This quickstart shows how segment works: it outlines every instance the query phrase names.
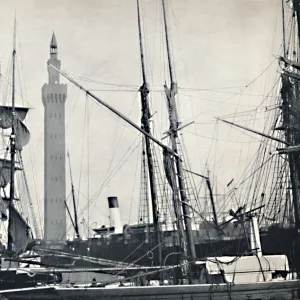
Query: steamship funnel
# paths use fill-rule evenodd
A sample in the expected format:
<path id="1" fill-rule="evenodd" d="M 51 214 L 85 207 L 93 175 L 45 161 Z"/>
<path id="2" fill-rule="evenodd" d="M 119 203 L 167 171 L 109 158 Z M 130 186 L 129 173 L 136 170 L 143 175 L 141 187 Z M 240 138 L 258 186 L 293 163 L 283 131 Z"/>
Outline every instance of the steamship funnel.
<path id="1" fill-rule="evenodd" d="M 123 227 L 121 221 L 121 217 L 118 202 L 118 198 L 116 197 L 108 197 L 109 212 L 110 218 L 110 227 L 114 227 L 115 228 L 114 232 L 117 233 L 122 233 L 123 231 Z"/>

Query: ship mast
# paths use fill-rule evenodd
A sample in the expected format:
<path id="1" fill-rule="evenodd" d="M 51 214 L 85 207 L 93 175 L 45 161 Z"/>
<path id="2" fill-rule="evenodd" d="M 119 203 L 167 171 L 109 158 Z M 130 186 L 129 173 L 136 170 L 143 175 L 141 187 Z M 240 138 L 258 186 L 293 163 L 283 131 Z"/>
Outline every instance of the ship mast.
<path id="1" fill-rule="evenodd" d="M 11 176 L 10 181 L 11 179 L 10 188 L 10 197 L 8 207 L 9 214 L 8 225 L 8 251 L 12 253 L 12 240 L 11 231 L 12 221 L 11 214 L 13 205 L 15 190 L 15 182 L 14 178 L 15 174 L 15 155 L 16 149 L 15 144 L 16 140 L 15 131 L 15 113 L 16 115 L 15 108 L 15 71 L 16 49 L 16 20 L 15 18 L 14 25 L 13 47 L 12 58 L 12 112 L 12 127 L 10 139 L 10 143 L 11 165 Z"/>
<path id="2" fill-rule="evenodd" d="M 284 53 L 282 60 L 284 61 L 286 66 L 291 64 L 294 68 L 293 72 L 283 72 L 282 77 L 282 87 L 281 91 L 282 105 L 281 104 L 282 111 L 283 129 L 285 133 L 285 139 L 291 146 L 300 145 L 300 135 L 296 125 L 299 119 L 299 113 L 296 109 L 298 103 L 300 88 L 298 80 L 291 82 L 289 77 L 293 78 L 294 73 L 298 78 L 299 74 L 298 69 L 294 61 L 289 61 L 287 58 L 288 51 L 285 44 L 285 30 L 284 9 L 282 5 L 283 38 Z M 292 189 L 295 224 L 296 230 L 300 229 L 300 178 L 300 173 L 299 152 L 295 151 L 286 152 L 288 158 L 290 173 L 290 177 Z M 296 44 L 296 49 L 299 49 L 300 33 L 300 5 L 299 0 L 294 0 L 293 3 L 294 15 L 297 21 L 297 34 L 298 40 Z M 296 61 L 299 62 L 299 52 L 298 50 L 292 53 L 297 54 Z"/>
<path id="3" fill-rule="evenodd" d="M 162 266 L 162 259 L 161 238 L 159 224 L 158 202 L 156 182 L 154 170 L 154 162 L 153 155 L 151 147 L 151 142 L 148 136 L 142 136 L 145 140 L 145 144 L 148 166 L 150 188 L 152 208 L 153 217 L 153 221 L 154 231 L 156 235 L 156 240 L 158 247 L 158 251 L 157 264 Z M 141 101 L 142 109 L 142 116 L 141 120 L 142 124 L 142 128 L 151 136 L 150 120 L 149 120 L 151 116 L 148 97 L 149 93 L 149 86 L 146 75 L 142 35 L 141 28 L 140 13 L 139 0 L 137 0 L 137 5 L 138 25 L 139 35 L 140 53 L 142 73 L 143 84 L 140 88 Z"/>
<path id="4" fill-rule="evenodd" d="M 72 199 L 73 203 L 74 215 L 74 224 L 73 224 L 76 235 L 76 236 L 78 239 L 80 238 L 78 222 L 77 208 L 76 203 L 75 191 L 73 181 L 71 166 L 71 164 L 69 152 L 67 154 L 69 162 L 70 177 L 71 185 Z M 72 217 L 71 219 L 72 223 L 73 223 Z M 66 207 L 68 208 L 67 204 Z M 71 215 L 70 216 L 71 218 Z"/>
<path id="5" fill-rule="evenodd" d="M 193 259 L 195 259 L 196 255 L 194 242 L 192 234 L 192 224 L 190 214 L 190 207 L 189 200 L 186 194 L 186 186 L 183 173 L 182 161 L 178 154 L 175 158 L 175 163 L 177 174 L 178 182 L 178 186 L 174 189 L 173 187 L 175 209 L 177 216 L 179 226 L 183 227 L 181 215 L 180 210 L 180 203 L 181 203 L 183 214 L 183 218 L 186 231 L 187 254 Z M 169 134 L 171 142 L 173 152 L 178 153 L 178 146 L 179 142 L 178 135 L 178 127 L 179 123 L 178 118 L 175 95 L 177 94 L 177 84 L 174 80 L 173 63 L 172 65 L 171 55 L 167 18 L 166 13 L 165 2 L 166 1 L 162 0 L 163 15 L 165 31 L 165 36 L 168 60 L 169 71 L 170 79 L 170 87 L 169 89 L 165 83 L 165 90 L 167 98 L 168 106 L 170 128 L 169 129 Z M 169 155 L 169 152 L 164 154 Z M 180 194 L 180 200 L 178 199 Z M 184 253 L 186 250 L 184 249 Z"/>

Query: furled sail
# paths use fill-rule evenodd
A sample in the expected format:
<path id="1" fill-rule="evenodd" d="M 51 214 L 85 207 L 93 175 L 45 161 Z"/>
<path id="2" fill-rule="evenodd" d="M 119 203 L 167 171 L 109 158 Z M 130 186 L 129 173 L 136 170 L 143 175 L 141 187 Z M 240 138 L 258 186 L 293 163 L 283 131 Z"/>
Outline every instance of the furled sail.
<path id="1" fill-rule="evenodd" d="M 10 233 L 16 253 L 24 252 L 28 244 L 31 240 L 30 232 L 30 228 L 27 223 L 21 215 L 16 209 L 14 206 L 11 206 L 10 215 L 11 226 L 10 227 Z"/>
<path id="2" fill-rule="evenodd" d="M 18 119 L 17 118 L 16 127 L 16 149 L 20 151 L 21 151 L 24 146 L 27 145 L 30 139 L 30 133 L 28 129 L 23 122 Z"/>
<path id="3" fill-rule="evenodd" d="M 298 62 L 291 60 L 288 59 L 283 57 L 280 57 L 280 60 L 286 63 L 286 64 L 291 66 L 297 69 L 298 70 L 300 70 L 300 64 Z"/>
<path id="4" fill-rule="evenodd" d="M 1 159 L 0 157 L 0 186 L 1 188 L 5 188 L 10 181 L 11 177 L 11 161 L 6 159 Z M 22 169 L 16 166 L 15 165 L 15 170 L 20 170 Z"/>
<path id="5" fill-rule="evenodd" d="M 165 84 L 164 89 L 165 87 L 165 92 L 166 96 L 168 99 L 169 118 L 170 119 L 179 120 L 178 119 L 178 118 L 175 101 L 174 97 L 171 94 L 175 92 L 171 89 L 169 89 Z M 173 124 L 173 127 L 176 126 L 178 126 L 178 123 L 175 123 L 171 120 L 170 124 L 171 124 Z M 170 125 L 170 131 L 171 130 L 176 130 L 177 128 L 172 128 L 172 126 Z"/>
<path id="6" fill-rule="evenodd" d="M 167 180 L 172 189 L 174 189 L 175 186 L 176 188 L 176 175 L 173 160 L 170 153 L 166 150 L 164 150 L 163 153 L 163 160 L 164 168 Z"/>
<path id="7" fill-rule="evenodd" d="M 30 133 L 28 129 L 23 122 L 26 116 L 29 109 L 25 107 L 17 107 L 15 108 L 16 116 L 16 125 L 15 129 L 16 133 L 16 149 L 20 151 L 21 151 L 24 146 L 29 142 L 30 137 Z M 4 129 L 8 129 L 12 127 L 12 107 L 8 106 L 0 106 L 0 128 Z"/>
<path id="8" fill-rule="evenodd" d="M 8 218 L 7 209 L 8 207 L 8 203 L 10 203 L 1 197 L 0 200 L 0 220 L 2 221 L 6 221 Z"/>
<path id="9" fill-rule="evenodd" d="M 12 124 L 12 107 L 10 106 L 0 106 L 0 126 L 2 129 L 6 129 L 11 128 Z M 29 108 L 23 107 L 15 107 L 15 110 L 17 118 L 18 119 L 21 121 L 24 121 L 28 112 Z"/>

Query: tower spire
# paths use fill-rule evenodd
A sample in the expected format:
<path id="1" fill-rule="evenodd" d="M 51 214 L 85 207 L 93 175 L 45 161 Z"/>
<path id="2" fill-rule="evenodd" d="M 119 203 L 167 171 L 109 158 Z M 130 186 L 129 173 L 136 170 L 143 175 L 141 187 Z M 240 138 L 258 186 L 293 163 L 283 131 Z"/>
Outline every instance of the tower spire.
<path id="1" fill-rule="evenodd" d="M 53 30 L 53 32 L 50 44 L 50 53 L 51 57 L 53 56 L 57 56 L 57 42 L 55 33 Z"/>
<path id="2" fill-rule="evenodd" d="M 56 68 L 60 69 L 61 62 L 60 61 L 58 58 L 58 48 L 56 36 L 54 32 L 53 30 L 53 32 L 50 44 L 50 58 L 48 61 L 48 65 L 49 63 L 51 64 L 55 66 L 56 66 Z M 59 73 L 52 69 L 48 66 L 48 70 L 49 80 L 48 79 L 49 84 L 60 84 L 60 82 Z"/>

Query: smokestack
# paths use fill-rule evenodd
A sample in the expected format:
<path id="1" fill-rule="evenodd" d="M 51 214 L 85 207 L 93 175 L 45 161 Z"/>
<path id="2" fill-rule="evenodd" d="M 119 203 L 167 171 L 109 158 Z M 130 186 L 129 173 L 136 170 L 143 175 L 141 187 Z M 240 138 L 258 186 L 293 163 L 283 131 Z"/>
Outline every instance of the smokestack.
<path id="1" fill-rule="evenodd" d="M 123 225 L 122 227 L 120 212 L 118 202 L 118 198 L 116 197 L 108 197 L 109 212 L 110 218 L 110 227 L 114 227 L 115 229 L 115 233 L 122 233 L 123 231 Z"/>

